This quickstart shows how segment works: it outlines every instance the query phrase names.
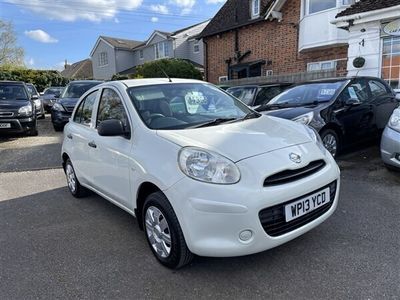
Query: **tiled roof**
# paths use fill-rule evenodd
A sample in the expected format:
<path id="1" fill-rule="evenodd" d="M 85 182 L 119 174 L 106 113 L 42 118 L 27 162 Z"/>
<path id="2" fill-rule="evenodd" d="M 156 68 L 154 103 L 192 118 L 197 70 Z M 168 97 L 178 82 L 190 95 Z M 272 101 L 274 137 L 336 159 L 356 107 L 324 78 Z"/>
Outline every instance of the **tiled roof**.
<path id="1" fill-rule="evenodd" d="M 357 14 L 375 10 L 377 10 L 394 6 L 400 5 L 400 0 L 359 0 L 361 1 L 357 2 L 348 8 L 336 15 L 336 18 L 353 15 L 353 14 Z"/>
<path id="2" fill-rule="evenodd" d="M 136 47 L 142 44 L 144 42 L 140 41 L 132 40 L 118 38 L 103 36 L 100 37 L 103 39 L 113 46 L 118 49 L 127 50 L 131 50 Z"/>
<path id="3" fill-rule="evenodd" d="M 89 79 L 93 78 L 92 62 L 90 59 L 86 59 L 75 63 L 71 65 L 67 65 L 66 70 L 65 68 L 62 72 L 61 70 L 61 75 L 67 78 L 72 79 Z"/>
<path id="4" fill-rule="evenodd" d="M 251 19 L 250 13 L 251 9 L 250 6 L 251 0 L 228 0 L 217 13 L 200 35 L 199 37 L 204 37 L 214 35 L 226 31 L 237 28 L 257 22 L 264 20 L 264 16 L 273 1 L 274 0 L 261 0 L 260 11 L 260 17 L 255 19 Z"/>

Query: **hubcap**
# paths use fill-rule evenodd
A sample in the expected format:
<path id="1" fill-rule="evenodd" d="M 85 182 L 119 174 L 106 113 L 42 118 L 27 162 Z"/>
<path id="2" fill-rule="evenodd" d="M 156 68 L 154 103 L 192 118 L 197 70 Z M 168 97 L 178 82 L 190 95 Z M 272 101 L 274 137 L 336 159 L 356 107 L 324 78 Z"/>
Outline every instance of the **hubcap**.
<path id="1" fill-rule="evenodd" d="M 145 221 L 146 232 L 151 245 L 155 251 L 160 257 L 165 258 L 169 256 L 171 251 L 171 239 L 169 227 L 166 219 L 160 210 L 153 206 L 151 206 L 146 210 Z"/>
<path id="2" fill-rule="evenodd" d="M 69 163 L 66 167 L 66 174 L 68 186 L 71 192 L 74 193 L 76 190 L 76 179 L 74 171 L 71 165 Z"/>
<path id="3" fill-rule="evenodd" d="M 324 136 L 323 140 L 323 144 L 326 149 L 335 157 L 337 152 L 337 142 L 336 137 L 332 134 L 328 134 Z"/>

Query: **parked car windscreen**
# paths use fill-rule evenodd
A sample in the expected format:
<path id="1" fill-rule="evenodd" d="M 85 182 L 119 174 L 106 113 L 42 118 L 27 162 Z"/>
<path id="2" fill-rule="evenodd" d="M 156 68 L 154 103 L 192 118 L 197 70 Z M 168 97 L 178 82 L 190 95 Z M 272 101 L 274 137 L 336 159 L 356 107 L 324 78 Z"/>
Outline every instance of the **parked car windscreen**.
<path id="1" fill-rule="evenodd" d="M 19 100 L 27 101 L 29 98 L 27 93 L 23 85 L 16 85 L 0 84 L 0 101 Z"/>
<path id="2" fill-rule="evenodd" d="M 226 121 L 240 119 L 253 112 L 242 103 L 233 97 L 225 93 L 218 88 L 209 84 L 197 83 L 178 83 L 176 84 L 163 84 L 128 88 L 127 91 L 135 107 L 144 123 L 151 129 L 181 129 L 199 127 L 211 121 L 216 121 L 215 125 L 219 124 L 219 121 Z"/>
<path id="3" fill-rule="evenodd" d="M 59 96 L 61 93 L 63 89 L 64 88 L 49 88 L 44 91 L 44 95 L 55 95 Z"/>
<path id="4" fill-rule="evenodd" d="M 95 86 L 99 84 L 99 82 L 91 82 L 89 83 L 72 83 L 67 86 L 64 90 L 62 94 L 61 98 L 80 98 L 86 91 Z"/>
<path id="5" fill-rule="evenodd" d="M 312 83 L 300 85 L 297 86 L 285 91 L 271 100 L 268 105 L 271 105 L 300 106 L 313 103 L 320 103 L 327 102 L 331 101 L 347 81 L 343 79 L 343 81 L 330 82 L 320 83 Z"/>
<path id="6" fill-rule="evenodd" d="M 226 91 L 231 94 L 235 97 L 239 99 L 246 104 L 249 105 L 251 104 L 257 91 L 257 87 L 231 87 L 233 88 L 228 88 Z"/>

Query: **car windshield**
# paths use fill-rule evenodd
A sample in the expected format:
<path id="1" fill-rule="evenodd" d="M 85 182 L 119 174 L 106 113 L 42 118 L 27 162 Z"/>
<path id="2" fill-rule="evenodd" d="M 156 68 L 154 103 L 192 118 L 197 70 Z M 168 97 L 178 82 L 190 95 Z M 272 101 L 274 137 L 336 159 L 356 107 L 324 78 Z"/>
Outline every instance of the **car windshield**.
<path id="1" fill-rule="evenodd" d="M 144 123 L 151 129 L 177 129 L 194 128 L 217 125 L 222 123 L 240 121 L 253 116 L 254 112 L 236 99 L 213 85 L 202 83 L 174 83 L 127 88 L 127 92 Z"/>
<path id="2" fill-rule="evenodd" d="M 253 102 L 254 97 L 257 91 L 257 87 L 235 87 L 227 89 L 227 92 L 239 99 L 246 104 L 249 105 Z"/>
<path id="3" fill-rule="evenodd" d="M 58 97 L 61 93 L 63 88 L 49 88 L 45 90 L 44 95 L 58 95 Z"/>
<path id="4" fill-rule="evenodd" d="M 62 94 L 61 98 L 79 98 L 87 91 L 91 88 L 99 84 L 99 82 L 92 82 L 88 83 L 70 83 L 64 90 Z"/>
<path id="5" fill-rule="evenodd" d="M 0 101 L 19 100 L 27 101 L 29 98 L 27 94 L 26 90 L 23 85 L 14 85 L 0 84 Z"/>
<path id="6" fill-rule="evenodd" d="M 28 84 L 26 85 L 28 90 L 31 95 L 35 95 L 38 96 L 38 94 L 35 88 L 32 84 Z"/>
<path id="7" fill-rule="evenodd" d="M 342 81 L 321 83 L 315 83 L 305 84 L 297 86 L 285 91 L 274 98 L 269 102 L 269 106 L 275 105 L 290 106 L 299 106 L 316 103 L 315 104 L 331 101 L 346 81 Z"/>

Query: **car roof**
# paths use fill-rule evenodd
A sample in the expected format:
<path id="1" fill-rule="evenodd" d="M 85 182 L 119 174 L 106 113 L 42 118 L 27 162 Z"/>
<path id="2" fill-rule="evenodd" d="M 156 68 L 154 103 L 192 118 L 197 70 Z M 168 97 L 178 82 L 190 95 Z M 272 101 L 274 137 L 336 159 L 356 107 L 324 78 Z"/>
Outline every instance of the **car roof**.
<path id="1" fill-rule="evenodd" d="M 311 80 L 298 83 L 297 85 L 311 83 L 318 83 L 333 82 L 350 80 L 357 79 L 377 79 L 381 80 L 380 78 L 372 76 L 350 76 L 348 77 L 340 77 L 328 78 Z"/>
<path id="2" fill-rule="evenodd" d="M 181 83 L 200 83 L 209 84 L 209 83 L 204 81 L 191 79 L 187 79 L 171 78 L 170 80 L 167 78 L 148 78 L 144 79 L 134 79 L 117 81 L 125 85 L 127 87 L 145 86 L 148 85 L 168 84 Z"/>
<path id="3" fill-rule="evenodd" d="M 76 81 L 72 81 L 67 84 L 71 84 L 86 83 L 99 83 L 97 84 L 103 83 L 103 81 L 97 80 L 74 80 Z"/>
<path id="4" fill-rule="evenodd" d="M 19 81 L 14 81 L 0 80 L 1 85 L 2 84 L 6 83 L 5 84 L 23 85 L 25 84 L 25 82 Z"/>
<path id="5" fill-rule="evenodd" d="M 260 87 L 264 87 L 281 86 L 288 85 L 292 85 L 295 83 L 287 82 L 276 82 L 274 83 L 270 83 L 252 84 L 246 84 L 242 85 L 230 86 L 230 88 L 243 88 Z"/>

